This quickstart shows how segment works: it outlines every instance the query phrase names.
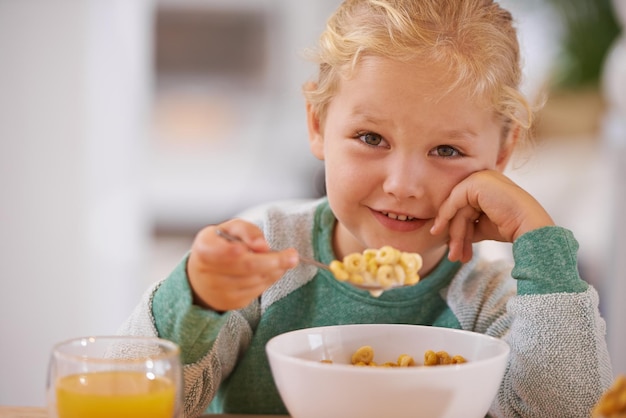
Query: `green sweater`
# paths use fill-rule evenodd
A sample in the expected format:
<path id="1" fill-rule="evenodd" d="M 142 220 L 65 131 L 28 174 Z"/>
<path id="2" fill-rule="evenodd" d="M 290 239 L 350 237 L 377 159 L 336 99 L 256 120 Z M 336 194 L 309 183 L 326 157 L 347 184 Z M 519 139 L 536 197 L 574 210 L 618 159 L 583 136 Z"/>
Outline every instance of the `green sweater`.
<path id="1" fill-rule="evenodd" d="M 477 256 L 465 265 L 444 260 L 415 286 L 387 291 L 377 298 L 334 279 L 330 273 L 303 264 L 289 271 L 256 301 L 244 309 L 221 314 L 194 306 L 185 268 L 186 257 L 168 278 L 152 287 L 120 332 L 129 334 L 156 335 L 177 342 L 181 347 L 185 373 L 185 410 L 188 418 L 208 412 L 275 414 L 287 414 L 273 382 L 264 346 L 274 336 L 294 329 L 335 324 L 368 323 L 396 323 L 429 325 L 464 329 L 503 338 L 512 346 L 509 364 L 499 392 L 489 413 L 493 417 L 588 417 L 592 406 L 612 381 L 612 373 L 604 336 L 605 324 L 599 314 L 597 292 L 578 276 L 576 258 L 577 244 L 571 232 L 559 227 L 547 227 L 524 234 L 513 245 L 514 269 L 502 262 L 486 263 Z M 260 226 L 272 248 L 295 247 L 300 253 L 328 263 L 335 258 L 331 244 L 335 219 L 326 200 L 283 203 L 266 207 L 244 216 Z"/>

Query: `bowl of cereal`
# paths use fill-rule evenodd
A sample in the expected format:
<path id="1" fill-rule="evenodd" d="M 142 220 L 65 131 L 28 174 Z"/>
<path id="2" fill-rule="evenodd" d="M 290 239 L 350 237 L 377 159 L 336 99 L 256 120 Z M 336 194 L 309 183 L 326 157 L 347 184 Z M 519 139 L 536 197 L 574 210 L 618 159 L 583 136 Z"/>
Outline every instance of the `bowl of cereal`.
<path id="1" fill-rule="evenodd" d="M 267 343 L 266 349 L 273 377 L 281 397 L 292 418 L 346 417 L 377 418 L 387 416 L 400 417 L 457 418 L 481 418 L 486 415 L 502 381 L 510 350 L 507 342 L 474 332 L 438 327 L 395 324 L 353 324 L 301 329 L 276 336 Z"/>

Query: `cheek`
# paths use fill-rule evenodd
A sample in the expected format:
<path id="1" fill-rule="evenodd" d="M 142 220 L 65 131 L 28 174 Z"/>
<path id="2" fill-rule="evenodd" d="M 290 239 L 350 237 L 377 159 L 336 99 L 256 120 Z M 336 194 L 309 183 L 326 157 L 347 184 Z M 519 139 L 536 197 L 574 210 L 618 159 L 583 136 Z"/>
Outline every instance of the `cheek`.
<path id="1" fill-rule="evenodd" d="M 347 213 L 350 213 L 350 202 L 354 201 L 355 187 L 351 187 L 354 183 L 353 179 L 347 175 L 346 170 L 334 165 L 326 159 L 325 164 L 326 188 L 326 196 L 335 215 L 341 222 L 345 221 Z"/>
<path id="2" fill-rule="evenodd" d="M 331 158 L 325 161 L 326 185 L 327 196 L 330 204 L 335 214 L 343 223 L 350 224 L 364 201 L 368 201 L 372 196 L 376 194 L 376 189 L 380 187 L 377 177 L 371 170 L 364 170 L 364 164 L 357 163 L 353 160 L 349 161 L 347 159 Z"/>
<path id="3" fill-rule="evenodd" d="M 325 160 L 326 187 L 328 194 L 331 195 L 350 197 L 358 196 L 366 188 L 366 184 L 370 181 L 371 177 L 353 165 L 349 164 L 345 164 L 341 161 L 331 160 Z"/>
<path id="4" fill-rule="evenodd" d="M 447 166 L 447 167 L 436 169 L 429 173 L 426 180 L 429 196 L 434 205 L 438 207 L 450 194 L 453 188 L 474 171 L 476 171 L 467 167 L 457 167 Z"/>

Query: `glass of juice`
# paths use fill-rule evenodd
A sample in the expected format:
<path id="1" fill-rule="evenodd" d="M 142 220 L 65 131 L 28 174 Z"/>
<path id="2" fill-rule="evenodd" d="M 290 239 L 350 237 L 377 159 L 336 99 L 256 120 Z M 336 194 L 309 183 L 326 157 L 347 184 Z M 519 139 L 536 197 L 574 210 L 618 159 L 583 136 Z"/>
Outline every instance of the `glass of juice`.
<path id="1" fill-rule="evenodd" d="M 182 370 L 179 347 L 171 341 L 153 337 L 111 336 L 95 336 L 78 338 L 59 343 L 53 347 L 49 365 L 47 384 L 48 411 L 49 417 L 58 418 L 131 418 L 178 418 L 183 416 L 182 405 Z"/>

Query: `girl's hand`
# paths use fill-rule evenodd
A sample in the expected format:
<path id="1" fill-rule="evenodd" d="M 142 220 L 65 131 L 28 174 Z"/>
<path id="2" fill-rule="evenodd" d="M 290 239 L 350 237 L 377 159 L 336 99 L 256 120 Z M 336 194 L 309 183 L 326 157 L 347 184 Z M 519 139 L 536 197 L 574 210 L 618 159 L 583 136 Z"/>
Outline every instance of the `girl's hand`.
<path id="1" fill-rule="evenodd" d="M 498 171 L 486 170 L 473 173 L 453 188 L 449 196 L 442 204 L 431 230 L 432 235 L 440 234 L 448 230 L 449 240 L 449 259 L 453 261 L 459 260 L 463 262 L 469 261 L 472 256 L 472 243 L 484 240 L 493 240 L 512 243 L 522 234 L 541 227 L 554 225 L 553 220 L 541 205 L 528 193 Z"/>
<path id="2" fill-rule="evenodd" d="M 245 307 L 276 281 L 288 270 L 296 266 L 298 262 L 297 252 L 292 248 L 281 251 L 272 251 L 264 238 L 262 231 L 256 226 L 243 220 L 235 219 L 216 226 L 206 227 L 198 233 L 193 243 L 187 266 L 187 272 L 194 295 L 194 303 L 204 307 L 218 311 L 226 311 Z M 245 243 L 231 242 L 216 234 L 216 227 L 241 238 Z"/>

